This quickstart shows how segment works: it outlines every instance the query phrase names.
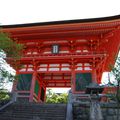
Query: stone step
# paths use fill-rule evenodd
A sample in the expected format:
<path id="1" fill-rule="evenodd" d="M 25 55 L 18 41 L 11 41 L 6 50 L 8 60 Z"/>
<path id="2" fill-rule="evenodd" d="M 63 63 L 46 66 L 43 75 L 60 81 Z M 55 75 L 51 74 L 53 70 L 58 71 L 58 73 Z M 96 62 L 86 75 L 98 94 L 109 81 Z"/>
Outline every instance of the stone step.
<path id="1" fill-rule="evenodd" d="M 12 118 L 10 117 L 15 118 L 28 118 L 26 119 L 35 117 L 44 118 L 55 118 L 53 117 L 58 118 L 64 118 L 66 116 L 62 115 L 64 116 L 55 115 L 57 116 L 51 115 L 46 115 L 48 116 L 40 115 L 24 115 L 18 114 L 20 115 L 2 115 L 2 117 L 7 118 L 5 117 Z M 0 120 L 1 120 L 1 119 L 0 118 Z"/>
<path id="2" fill-rule="evenodd" d="M 60 113 L 56 114 L 51 114 L 47 113 L 47 114 L 33 113 L 29 114 L 31 113 L 13 113 L 11 114 L 7 114 L 7 116 L 46 116 L 44 115 L 51 116 L 57 116 L 64 117 L 65 115 L 65 113 L 61 114 L 63 113 L 58 114 Z M 5 114 L 1 116 L 6 116 L 6 114 Z"/>
<path id="3" fill-rule="evenodd" d="M 22 118 L 13 118 L 5 117 L 7 118 L 1 117 L 0 116 L 0 120 L 65 120 L 65 118 L 44 118 L 34 117 L 30 119 Z"/>
<path id="4" fill-rule="evenodd" d="M 5 111 L 6 112 L 2 111 L 4 112 L 0 112 L 2 114 L 11 114 L 15 113 L 13 114 L 22 113 L 20 114 L 24 113 L 23 114 L 27 113 L 32 114 L 44 114 L 55 113 L 60 115 L 65 113 L 65 109 L 63 112 L 63 110 L 61 111 L 57 110 L 59 111 L 48 111 L 50 110 L 42 111 L 35 111 L 37 110 L 32 111 L 28 111 L 22 110 L 24 111 L 18 110 L 14 111 L 9 111 L 11 112 Z"/>
<path id="5" fill-rule="evenodd" d="M 50 118 L 51 120 L 52 118 L 58 120 L 58 119 L 62 119 L 65 120 L 65 116 L 23 116 L 19 115 L 21 116 L 15 115 L 16 116 L 11 115 L 13 116 L 0 116 L 0 120 L 3 118 L 6 119 L 4 118 L 8 118 L 8 120 L 11 118 L 17 118 L 15 119 L 21 118 L 21 120 L 24 119 L 29 120 L 35 118 L 40 118 L 40 120 L 42 119 L 46 119 L 45 120 Z"/>
<path id="6" fill-rule="evenodd" d="M 8 107 L 4 110 L 0 112 L 0 120 L 65 120 L 66 116 L 66 104 L 36 104 L 32 103 L 28 104 L 29 103 L 25 104 L 15 103 Z"/>

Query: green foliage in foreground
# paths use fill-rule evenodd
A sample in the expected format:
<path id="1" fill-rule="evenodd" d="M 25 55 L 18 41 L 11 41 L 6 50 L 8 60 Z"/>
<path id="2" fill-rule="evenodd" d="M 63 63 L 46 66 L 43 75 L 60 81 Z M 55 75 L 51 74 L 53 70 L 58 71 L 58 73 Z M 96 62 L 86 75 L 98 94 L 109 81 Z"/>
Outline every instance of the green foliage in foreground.
<path id="1" fill-rule="evenodd" d="M 46 99 L 46 103 L 67 103 L 68 99 L 68 94 L 67 93 L 63 93 L 59 94 L 55 93 L 50 89 L 48 89 L 47 92 Z"/>
<path id="2" fill-rule="evenodd" d="M 12 39 L 10 38 L 9 34 L 2 32 L 2 30 L 1 28 L 0 35 L 0 87 L 7 82 L 15 80 L 14 79 L 14 75 L 10 74 L 12 73 L 8 71 L 7 68 L 3 67 L 5 66 L 6 63 L 7 65 L 7 61 L 11 62 L 14 67 L 18 67 L 17 62 L 17 60 L 19 60 L 22 54 L 23 46 L 23 45 L 18 43 Z"/>
<path id="3" fill-rule="evenodd" d="M 10 98 L 10 96 L 6 93 L 9 91 L 4 90 L 0 90 L 0 101 L 9 100 Z"/>

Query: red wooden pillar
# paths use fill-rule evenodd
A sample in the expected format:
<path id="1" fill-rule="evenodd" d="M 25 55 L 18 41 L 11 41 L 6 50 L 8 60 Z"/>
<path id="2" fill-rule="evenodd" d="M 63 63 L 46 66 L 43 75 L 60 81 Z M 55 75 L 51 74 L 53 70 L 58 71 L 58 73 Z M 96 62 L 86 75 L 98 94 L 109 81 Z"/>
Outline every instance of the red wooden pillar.
<path id="1" fill-rule="evenodd" d="M 97 83 L 97 76 L 96 71 L 97 70 L 93 69 L 92 74 L 92 81 L 93 83 Z"/>
<path id="2" fill-rule="evenodd" d="M 17 89 L 18 79 L 17 78 L 13 81 L 12 92 L 15 92 Z M 16 70 L 16 75 L 18 75 L 18 70 Z"/>
<path id="3" fill-rule="evenodd" d="M 75 91 L 75 86 L 76 88 L 75 81 L 75 69 L 73 65 L 72 67 L 71 70 L 72 68 L 71 73 L 71 88 L 73 94 Z"/>
<path id="4" fill-rule="evenodd" d="M 34 93 L 35 83 L 37 76 L 37 71 L 35 70 L 32 76 L 31 86 L 30 91 L 30 95 L 29 102 L 33 102 Z"/>
<path id="5" fill-rule="evenodd" d="M 39 83 L 39 87 L 38 98 L 38 102 L 41 102 L 41 98 L 40 100 L 41 94 L 41 85 Z"/>
<path id="6" fill-rule="evenodd" d="M 44 90 L 45 91 L 44 98 L 44 103 L 46 100 L 46 87 L 45 85 Z"/>
<path id="7" fill-rule="evenodd" d="M 16 80 L 13 81 L 12 92 L 16 91 L 16 89 L 18 81 Z"/>
<path id="8" fill-rule="evenodd" d="M 41 100 L 41 96 L 42 84 L 42 78 L 43 80 L 42 75 L 43 74 L 39 74 L 39 87 L 38 98 L 38 102 L 43 102 Z"/>

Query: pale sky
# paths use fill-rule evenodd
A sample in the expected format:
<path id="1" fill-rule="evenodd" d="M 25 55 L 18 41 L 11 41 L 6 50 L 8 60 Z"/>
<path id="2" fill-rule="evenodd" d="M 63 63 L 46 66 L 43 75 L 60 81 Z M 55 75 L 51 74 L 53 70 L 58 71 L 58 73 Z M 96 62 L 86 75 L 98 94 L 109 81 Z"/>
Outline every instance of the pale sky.
<path id="1" fill-rule="evenodd" d="M 28 23 L 41 22 L 52 21 L 67 20 L 78 19 L 93 18 L 110 16 L 119 15 L 120 13 L 120 0 L 0 0 L 0 24 L 19 24 Z"/>
<path id="2" fill-rule="evenodd" d="M 111 16 L 120 14 L 120 0 L 0 0 L 0 24 L 16 24 L 25 23 L 42 22 L 49 21 L 68 20 L 74 19 L 93 18 L 100 17 Z"/>

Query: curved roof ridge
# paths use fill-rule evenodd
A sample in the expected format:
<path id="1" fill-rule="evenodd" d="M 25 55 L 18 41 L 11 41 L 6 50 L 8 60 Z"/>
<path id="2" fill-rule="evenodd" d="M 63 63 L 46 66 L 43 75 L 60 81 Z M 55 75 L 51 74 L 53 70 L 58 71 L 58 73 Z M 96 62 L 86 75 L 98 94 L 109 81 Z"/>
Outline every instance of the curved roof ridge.
<path id="1" fill-rule="evenodd" d="M 5 28 L 9 28 L 24 27 L 38 26 L 53 25 L 68 24 L 76 23 L 80 23 L 95 22 L 108 21 L 120 19 L 120 15 L 116 15 L 114 16 L 103 17 L 97 18 L 92 18 L 82 19 L 68 20 L 56 21 L 44 22 L 30 23 L 19 24 L 5 25 L 0 25 L 0 27 Z"/>

